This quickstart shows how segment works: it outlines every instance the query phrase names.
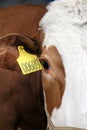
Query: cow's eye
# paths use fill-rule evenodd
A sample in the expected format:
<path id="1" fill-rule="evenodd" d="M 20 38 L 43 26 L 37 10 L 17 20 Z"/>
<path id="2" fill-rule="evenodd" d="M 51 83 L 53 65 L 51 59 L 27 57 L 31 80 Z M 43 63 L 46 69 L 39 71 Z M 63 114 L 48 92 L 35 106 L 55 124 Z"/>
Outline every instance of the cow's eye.
<path id="1" fill-rule="evenodd" d="M 42 61 L 41 59 L 41 63 L 44 69 L 48 70 L 49 69 L 49 65 L 47 61 L 43 59 Z"/>

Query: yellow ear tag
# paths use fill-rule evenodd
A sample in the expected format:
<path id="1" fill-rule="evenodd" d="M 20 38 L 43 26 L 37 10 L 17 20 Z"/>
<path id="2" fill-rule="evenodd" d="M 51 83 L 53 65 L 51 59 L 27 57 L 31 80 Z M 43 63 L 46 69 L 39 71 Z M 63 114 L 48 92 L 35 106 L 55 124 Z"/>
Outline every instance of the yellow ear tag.
<path id="1" fill-rule="evenodd" d="M 34 72 L 42 69 L 42 67 L 39 61 L 37 56 L 29 53 L 26 51 L 25 51 L 23 46 L 18 46 L 19 53 L 19 57 L 18 57 L 17 61 L 24 75 L 25 74 L 26 74 Z"/>

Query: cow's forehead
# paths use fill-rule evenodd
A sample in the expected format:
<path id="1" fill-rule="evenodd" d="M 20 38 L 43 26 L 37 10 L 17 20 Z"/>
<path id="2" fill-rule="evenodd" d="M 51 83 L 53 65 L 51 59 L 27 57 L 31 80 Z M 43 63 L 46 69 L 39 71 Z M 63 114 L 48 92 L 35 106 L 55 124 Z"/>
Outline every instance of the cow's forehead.
<path id="1" fill-rule="evenodd" d="M 45 40 L 44 44 L 50 45 L 55 44 L 57 48 L 61 45 L 58 46 L 59 43 L 63 45 L 64 46 L 67 42 L 67 46 L 71 45 L 70 44 L 70 42 L 74 44 L 75 42 L 75 45 L 77 40 L 80 43 L 78 44 L 83 44 L 84 41 L 84 44 L 87 39 L 86 35 L 87 33 L 87 29 L 86 25 L 87 21 L 87 1 L 84 0 L 83 2 L 79 0 L 56 0 L 47 6 L 48 11 L 41 20 L 39 24 L 42 28 L 45 33 Z M 80 40 L 78 39 L 82 39 L 82 41 Z M 85 32 L 85 36 L 84 34 Z"/>

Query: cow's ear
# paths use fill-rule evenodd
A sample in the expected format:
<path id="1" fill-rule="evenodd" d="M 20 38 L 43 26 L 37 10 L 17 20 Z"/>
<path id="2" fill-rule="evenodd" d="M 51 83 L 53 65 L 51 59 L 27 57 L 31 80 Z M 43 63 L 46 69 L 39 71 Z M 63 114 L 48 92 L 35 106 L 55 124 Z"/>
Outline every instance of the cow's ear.
<path id="1" fill-rule="evenodd" d="M 16 46 L 20 45 L 24 46 L 25 50 L 26 48 L 28 52 L 29 51 L 38 55 L 40 52 L 41 54 L 41 50 L 42 46 L 41 48 L 41 42 L 37 39 L 39 39 L 38 36 L 40 34 L 35 33 L 33 36 L 29 37 L 23 34 L 16 33 L 13 33 L 0 37 L 0 43 L 1 45 L 0 46 L 4 44 L 5 46 L 9 45 L 7 46 Z"/>
<path id="2" fill-rule="evenodd" d="M 33 40 L 26 36 L 22 34 L 14 33 L 12 34 L 11 34 L 4 36 L 0 37 L 0 67 L 7 69 L 13 70 L 20 71 L 20 69 L 17 63 L 17 59 L 19 55 L 18 48 L 18 46 L 23 46 L 26 51 L 30 53 L 32 53 L 38 55 L 39 53 L 39 45 L 37 41 Z"/>

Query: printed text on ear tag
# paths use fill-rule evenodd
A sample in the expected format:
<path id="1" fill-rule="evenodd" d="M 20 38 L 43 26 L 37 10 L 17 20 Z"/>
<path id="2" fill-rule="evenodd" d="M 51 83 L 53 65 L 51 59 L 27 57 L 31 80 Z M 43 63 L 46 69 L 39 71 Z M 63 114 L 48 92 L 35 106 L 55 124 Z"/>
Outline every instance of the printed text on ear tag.
<path id="1" fill-rule="evenodd" d="M 26 51 L 25 51 L 23 46 L 18 46 L 19 56 L 17 60 L 18 63 L 24 75 L 25 74 L 26 74 L 34 72 L 42 69 L 42 67 L 39 61 L 37 56 L 29 53 Z"/>

